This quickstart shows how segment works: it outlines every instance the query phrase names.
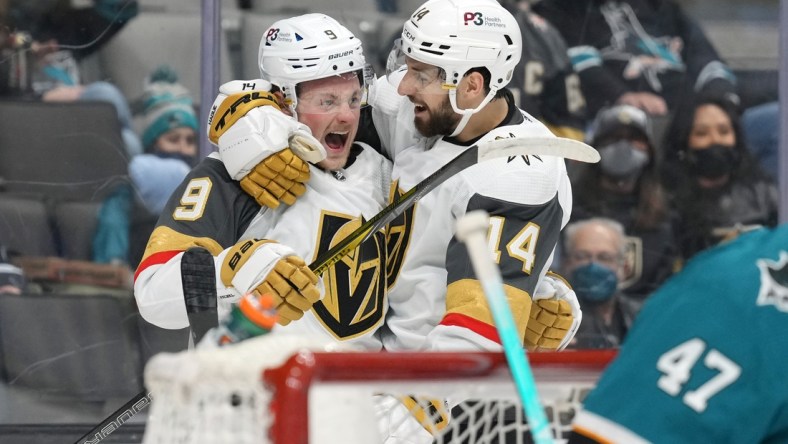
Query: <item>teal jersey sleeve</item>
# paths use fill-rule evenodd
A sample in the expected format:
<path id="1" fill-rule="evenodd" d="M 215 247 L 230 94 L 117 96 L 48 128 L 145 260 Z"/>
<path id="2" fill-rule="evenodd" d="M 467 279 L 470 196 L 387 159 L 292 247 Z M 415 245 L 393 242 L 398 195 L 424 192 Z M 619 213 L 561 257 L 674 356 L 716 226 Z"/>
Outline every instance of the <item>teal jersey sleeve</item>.
<path id="1" fill-rule="evenodd" d="M 700 254 L 647 300 L 617 358 L 606 370 L 575 420 L 575 433 L 571 442 L 605 441 L 620 442 L 695 443 L 702 442 L 726 443 L 788 442 L 788 265 L 788 224 L 772 230 L 764 229 L 742 235 L 736 241 Z"/>

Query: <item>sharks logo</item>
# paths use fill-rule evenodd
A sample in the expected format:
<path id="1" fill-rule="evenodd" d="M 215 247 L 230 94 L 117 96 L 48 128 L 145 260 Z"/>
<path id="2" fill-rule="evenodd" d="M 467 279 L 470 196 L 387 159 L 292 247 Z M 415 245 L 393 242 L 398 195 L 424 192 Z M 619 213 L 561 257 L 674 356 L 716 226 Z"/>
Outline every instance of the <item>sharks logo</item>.
<path id="1" fill-rule="evenodd" d="M 788 253 L 785 251 L 781 251 L 779 259 L 776 261 L 765 259 L 760 259 L 756 263 L 760 270 L 761 283 L 757 301 L 757 305 L 761 306 L 770 305 L 774 305 L 779 311 L 788 312 Z"/>
<path id="2" fill-rule="evenodd" d="M 683 41 L 677 37 L 654 37 L 646 33 L 631 6 L 625 3 L 609 2 L 601 6 L 601 11 L 612 32 L 610 45 L 600 51 L 603 59 L 627 61 L 627 65 L 623 73 L 625 79 L 644 78 L 655 91 L 661 91 L 662 87 L 658 75 L 669 70 L 676 71 L 683 71 L 685 66 L 680 53 L 683 48 Z"/>
<path id="3" fill-rule="evenodd" d="M 385 236 L 383 232 L 378 232 L 322 274 L 326 290 L 324 298 L 313 306 L 315 315 L 327 330 L 339 340 L 346 340 L 369 333 L 382 323 L 387 305 L 386 278 L 386 263 Z M 361 225 L 363 221 L 349 216 L 324 211 L 321 216 L 321 221 L 315 257 L 332 247 Z"/>

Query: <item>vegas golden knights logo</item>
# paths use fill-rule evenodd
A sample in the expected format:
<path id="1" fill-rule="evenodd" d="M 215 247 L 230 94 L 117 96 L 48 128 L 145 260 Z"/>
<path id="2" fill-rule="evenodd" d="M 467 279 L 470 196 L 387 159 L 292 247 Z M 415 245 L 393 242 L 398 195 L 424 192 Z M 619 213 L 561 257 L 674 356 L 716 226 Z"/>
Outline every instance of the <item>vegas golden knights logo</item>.
<path id="1" fill-rule="evenodd" d="M 327 330 L 340 340 L 350 339 L 369 332 L 379 325 L 383 320 L 387 306 L 385 272 L 386 268 L 385 251 L 385 235 L 381 232 L 377 232 L 369 239 L 327 270 L 322 276 L 326 291 L 324 298 L 313 306 L 314 313 Z M 345 215 L 323 211 L 321 215 L 321 220 L 315 257 L 332 247 L 361 225 L 362 221 Z"/>
<path id="2" fill-rule="evenodd" d="M 387 287 L 390 288 L 395 284 L 401 270 L 408 248 L 411 237 L 416 205 L 413 205 L 388 224 L 386 235 L 386 245 L 388 256 L 386 269 L 387 283 Z M 390 192 L 390 202 L 400 198 L 404 193 L 398 186 L 398 181 L 393 181 Z"/>

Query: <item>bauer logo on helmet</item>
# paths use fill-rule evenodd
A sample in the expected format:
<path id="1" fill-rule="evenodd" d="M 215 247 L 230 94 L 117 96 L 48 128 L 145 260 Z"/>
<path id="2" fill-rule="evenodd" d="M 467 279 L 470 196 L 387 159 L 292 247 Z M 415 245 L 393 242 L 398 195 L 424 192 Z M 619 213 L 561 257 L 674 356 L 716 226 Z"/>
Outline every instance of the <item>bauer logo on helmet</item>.
<path id="1" fill-rule="evenodd" d="M 351 55 L 353 55 L 354 51 L 352 50 L 348 50 L 335 54 L 329 55 L 328 60 L 331 60 L 340 58 L 345 57 Z"/>

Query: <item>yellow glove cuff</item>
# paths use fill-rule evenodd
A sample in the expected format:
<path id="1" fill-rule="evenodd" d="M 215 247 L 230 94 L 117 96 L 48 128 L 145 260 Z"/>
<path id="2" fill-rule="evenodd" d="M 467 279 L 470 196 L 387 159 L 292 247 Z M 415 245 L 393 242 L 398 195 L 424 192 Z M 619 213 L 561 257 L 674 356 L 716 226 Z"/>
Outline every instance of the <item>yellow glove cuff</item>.
<path id="1" fill-rule="evenodd" d="M 211 124 L 208 135 L 209 139 L 212 143 L 217 144 L 219 139 L 224 132 L 228 129 L 238 120 L 248 113 L 249 110 L 261 106 L 272 106 L 281 111 L 281 109 L 275 97 L 272 93 L 265 91 L 244 91 L 228 95 L 216 109 L 210 118 Z"/>

